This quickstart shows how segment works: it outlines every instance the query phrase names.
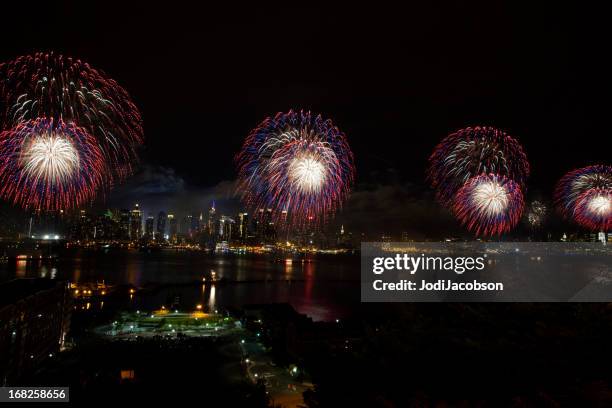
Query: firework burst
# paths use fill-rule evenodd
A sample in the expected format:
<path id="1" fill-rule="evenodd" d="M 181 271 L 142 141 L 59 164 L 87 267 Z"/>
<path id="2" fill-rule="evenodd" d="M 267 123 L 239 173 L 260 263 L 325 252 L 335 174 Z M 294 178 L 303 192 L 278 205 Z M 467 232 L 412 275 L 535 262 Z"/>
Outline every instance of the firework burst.
<path id="1" fill-rule="evenodd" d="M 565 217 L 573 220 L 582 226 L 591 230 L 607 231 L 612 229 L 612 166 L 599 165 L 581 168 L 567 173 L 558 183 L 555 190 L 555 202 Z"/>
<path id="2" fill-rule="evenodd" d="M 246 205 L 253 211 L 264 209 L 271 209 L 273 218 L 281 228 L 288 225 L 299 226 L 312 223 L 319 225 L 337 210 L 347 198 L 354 179 L 354 159 L 344 134 L 329 120 L 325 120 L 308 112 L 299 112 L 289 111 L 266 119 L 250 133 L 236 159 L 239 176 L 239 191 Z"/>
<path id="3" fill-rule="evenodd" d="M 92 200 L 96 191 L 102 184 L 102 173 L 105 168 L 104 156 L 95 139 L 87 132 L 71 123 L 49 119 L 37 119 L 21 123 L 12 129 L 0 132 L 0 197 L 27 208 L 51 210 L 71 208 Z"/>
<path id="4" fill-rule="evenodd" d="M 478 235 L 500 235 L 511 230 L 520 219 L 524 206 L 522 190 L 517 183 L 503 176 L 491 174 L 476 176 L 466 182 L 456 194 L 452 208 L 458 219 L 471 231 Z"/>
<path id="5" fill-rule="evenodd" d="M 536 200 L 531 203 L 529 207 L 529 211 L 527 215 L 527 220 L 532 229 L 536 229 L 542 226 L 547 213 L 547 207 L 541 202 Z"/>
<path id="6" fill-rule="evenodd" d="M 521 145 L 512 137 L 500 130 L 490 127 L 469 127 L 451 134 L 442 140 L 436 147 L 429 159 L 428 177 L 432 185 L 436 189 L 437 195 L 441 202 L 448 206 L 452 205 L 455 194 L 471 178 L 484 174 L 494 174 L 505 177 L 514 181 L 523 189 L 530 170 L 529 163 Z"/>
<path id="7" fill-rule="evenodd" d="M 73 124 L 96 140 L 108 162 L 113 164 L 107 167 L 110 175 L 121 180 L 131 172 L 131 167 L 137 158 L 136 149 L 143 141 L 143 134 L 140 114 L 125 90 L 102 72 L 95 69 L 85 62 L 53 53 L 38 53 L 31 55 L 21 56 L 12 61 L 0 65 L 0 120 L 5 130 L 39 118 L 48 118 L 57 123 Z"/>

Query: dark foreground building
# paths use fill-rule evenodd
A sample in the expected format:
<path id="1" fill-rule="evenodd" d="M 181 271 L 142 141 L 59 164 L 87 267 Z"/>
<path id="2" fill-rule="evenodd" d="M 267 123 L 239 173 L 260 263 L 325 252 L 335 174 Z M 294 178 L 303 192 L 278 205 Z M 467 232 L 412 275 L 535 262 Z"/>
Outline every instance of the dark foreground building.
<path id="1" fill-rule="evenodd" d="M 11 385 L 23 375 L 33 370 L 45 359 L 54 356 L 63 346 L 70 322 L 71 306 L 71 300 L 65 283 L 46 279 L 17 279 L 0 285 L 0 385 Z"/>

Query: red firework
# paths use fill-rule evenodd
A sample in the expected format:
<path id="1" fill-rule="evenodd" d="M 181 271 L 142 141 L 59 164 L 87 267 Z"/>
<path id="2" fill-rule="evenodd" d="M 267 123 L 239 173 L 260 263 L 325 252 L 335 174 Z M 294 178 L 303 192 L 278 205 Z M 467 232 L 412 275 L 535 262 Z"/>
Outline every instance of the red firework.
<path id="1" fill-rule="evenodd" d="M 89 133 L 71 123 L 42 118 L 18 124 L 12 129 L 0 132 L 0 197 L 25 208 L 52 210 L 72 208 L 93 200 L 96 192 L 101 186 L 106 165 L 103 153 L 96 141 Z"/>
<path id="2" fill-rule="evenodd" d="M 524 205 L 523 193 L 519 185 L 506 177 L 493 174 L 477 176 L 471 179 L 460 188 L 455 197 L 452 208 L 455 214 L 462 224 L 477 235 L 491 236 L 500 235 L 513 229 L 520 219 Z"/>
<path id="3" fill-rule="evenodd" d="M 609 231 L 612 227 L 612 166 L 602 165 L 594 165 L 571 171 L 561 178 L 555 189 L 555 201 L 565 218 L 570 219 L 582 226 L 593 231 Z"/>
<path id="4" fill-rule="evenodd" d="M 495 174 L 512 180 L 523 189 L 530 171 L 530 167 L 522 147 L 518 141 L 504 131 L 491 127 L 477 127 L 467 127 L 455 132 L 444 138 L 436 147 L 429 160 L 428 177 L 440 201 L 447 206 L 451 206 L 456 193 L 467 181 L 476 176 L 490 174 Z"/>
<path id="5" fill-rule="evenodd" d="M 236 157 L 239 176 L 239 192 L 243 200 L 252 212 L 262 212 L 269 213 L 277 228 L 283 229 L 291 225 L 296 227 L 307 226 L 319 226 L 340 207 L 347 198 L 353 182 L 355 169 L 353 156 L 344 134 L 332 122 L 312 113 L 303 111 L 298 112 L 290 111 L 266 119 L 255 128 L 247 138 L 240 153 Z"/>
<path id="6" fill-rule="evenodd" d="M 0 119 L 3 129 L 10 129 L 27 122 L 45 118 L 77 127 L 91 136 L 100 147 L 108 165 L 107 177 L 122 179 L 131 173 L 131 169 L 137 159 L 136 149 L 143 141 L 143 135 L 141 115 L 125 90 L 112 79 L 79 59 L 68 57 L 51 52 L 21 56 L 9 62 L 0 64 Z"/>

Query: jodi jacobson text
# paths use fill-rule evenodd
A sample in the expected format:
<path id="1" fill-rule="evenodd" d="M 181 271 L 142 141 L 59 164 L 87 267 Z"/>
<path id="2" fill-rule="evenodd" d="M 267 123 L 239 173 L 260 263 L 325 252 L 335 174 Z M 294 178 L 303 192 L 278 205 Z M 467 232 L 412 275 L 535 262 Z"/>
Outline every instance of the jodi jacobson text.
<path id="1" fill-rule="evenodd" d="M 373 280 L 373 286 L 374 290 L 379 291 L 503 291 L 503 283 L 497 282 L 480 282 L 475 280 L 471 282 L 455 282 L 451 280 L 439 280 L 432 282 L 425 280 L 421 280 L 420 285 L 416 282 L 403 279 L 397 282 L 384 282 L 381 280 Z"/>

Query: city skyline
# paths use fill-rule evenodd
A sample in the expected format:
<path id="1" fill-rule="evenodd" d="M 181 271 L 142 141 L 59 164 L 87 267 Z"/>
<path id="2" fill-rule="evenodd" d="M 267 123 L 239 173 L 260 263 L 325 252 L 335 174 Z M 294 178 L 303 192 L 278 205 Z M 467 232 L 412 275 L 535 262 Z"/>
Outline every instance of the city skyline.
<path id="1" fill-rule="evenodd" d="M 609 13 L 592 5 L 495 0 L 462 2 L 352 2 L 174 2 L 53 0 L 42 2 L 8 2 L 3 9 L 0 56 L 0 402 L 68 402 L 75 404 L 179 405 L 202 401 L 205 406 L 270 408 L 516 406 L 612 406 L 612 307 L 612 171 L 609 116 Z"/>

